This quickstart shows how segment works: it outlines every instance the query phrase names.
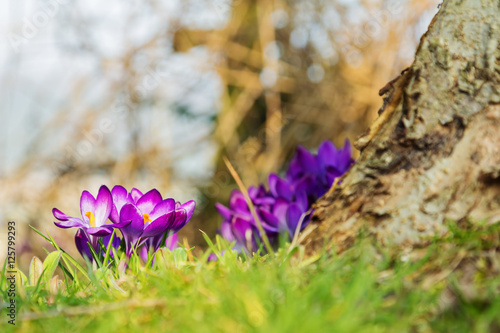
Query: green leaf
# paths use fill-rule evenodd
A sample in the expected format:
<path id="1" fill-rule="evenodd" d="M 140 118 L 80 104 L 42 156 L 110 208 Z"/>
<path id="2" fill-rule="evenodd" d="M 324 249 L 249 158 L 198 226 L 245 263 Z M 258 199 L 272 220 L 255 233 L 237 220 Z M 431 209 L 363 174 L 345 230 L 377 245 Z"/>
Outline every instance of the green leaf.
<path id="1" fill-rule="evenodd" d="M 44 272 L 42 278 L 42 283 L 45 283 L 49 281 L 54 273 L 59 263 L 62 253 L 61 251 L 54 251 L 49 254 L 46 258 L 43 263 Z"/>
<path id="2" fill-rule="evenodd" d="M 17 273 L 18 273 L 20 277 L 20 282 L 22 286 L 23 284 L 23 286 L 27 284 L 28 280 L 28 279 L 24 273 L 20 270 L 18 270 Z"/>
<path id="3" fill-rule="evenodd" d="M 7 277 L 6 274 L 6 270 L 8 258 L 6 258 L 4 262 L 4 265 L 2 271 L 0 275 L 0 288 L 2 288 L 4 283 L 5 282 Z"/>
<path id="4" fill-rule="evenodd" d="M 37 283 L 44 269 L 44 266 L 42 262 L 38 257 L 34 256 L 30 264 L 29 271 L 29 286 L 33 286 L 37 285 Z"/>
<path id="5" fill-rule="evenodd" d="M 48 234 L 50 238 L 47 237 L 34 227 L 30 225 L 31 230 L 32 229 L 42 237 L 47 240 L 50 244 L 63 253 L 62 258 L 64 262 L 65 266 L 60 262 L 59 261 L 59 265 L 61 268 L 65 273 L 65 274 L 69 275 L 72 280 L 76 278 L 76 273 L 71 267 L 69 262 L 68 257 L 72 259 L 72 261 L 76 263 L 76 261 L 68 255 L 64 249 L 60 248 L 52 237 Z M 85 271 L 80 265 L 81 270 Z"/>
<path id="6" fill-rule="evenodd" d="M 187 252 L 184 248 L 175 248 L 173 252 L 175 261 L 176 267 L 180 267 L 184 265 L 186 262 L 188 257 Z"/>

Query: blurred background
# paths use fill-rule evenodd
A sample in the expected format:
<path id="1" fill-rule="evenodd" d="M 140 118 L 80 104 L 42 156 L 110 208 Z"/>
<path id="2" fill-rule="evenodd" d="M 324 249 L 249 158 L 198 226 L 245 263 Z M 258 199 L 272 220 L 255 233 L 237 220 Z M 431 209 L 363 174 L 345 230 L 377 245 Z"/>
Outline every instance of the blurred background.
<path id="1" fill-rule="evenodd" d="M 222 161 L 222 156 L 228 156 L 247 186 L 266 182 L 268 173 L 283 171 L 298 144 L 314 150 L 322 140 L 331 139 L 338 147 L 347 139 L 354 141 L 375 118 L 383 100 L 378 96 L 379 89 L 410 65 L 418 42 L 437 10 L 440 1 L 429 0 L 123 0 L 5 0 L 0 3 L 0 258 L 5 258 L 7 221 L 17 222 L 16 246 L 20 267 L 27 267 L 33 254 L 44 256 L 43 247 L 52 250 L 50 245 L 29 229 L 28 224 L 50 232 L 63 247 L 77 256 L 73 240 L 76 229 L 59 229 L 53 225 L 52 207 L 78 217 L 80 194 L 85 189 L 96 195 L 101 184 L 136 187 L 145 192 L 155 187 L 166 197 L 172 197 L 179 201 L 197 200 L 196 214 L 179 235 L 198 248 L 206 247 L 199 228 L 213 236 L 221 220 L 214 209 L 214 202 L 226 203 L 235 184 Z"/>

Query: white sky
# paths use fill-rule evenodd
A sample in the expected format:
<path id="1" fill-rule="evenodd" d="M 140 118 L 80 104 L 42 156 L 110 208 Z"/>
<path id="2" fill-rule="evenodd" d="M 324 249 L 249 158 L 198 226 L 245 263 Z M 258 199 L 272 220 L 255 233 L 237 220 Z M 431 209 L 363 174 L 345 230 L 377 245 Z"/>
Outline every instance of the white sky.
<path id="1" fill-rule="evenodd" d="M 196 22 L 198 26 L 222 26 L 229 13 L 227 3 L 221 0 L 213 10 L 209 11 L 198 4 L 186 13 L 186 8 L 190 8 L 188 1 L 172 0 L 157 1 L 154 8 L 143 1 L 52 0 L 40 1 L 28 0 L 21 3 L 13 0 L 0 1 L 0 134 L 0 176 L 15 167 L 26 155 L 26 149 L 43 126 L 53 120 L 59 110 L 66 108 L 75 123 L 88 108 L 103 109 L 102 114 L 112 113 L 104 102 L 115 92 L 110 86 L 122 79 L 122 70 L 111 66 L 103 68 L 101 60 L 106 58 L 111 63 L 127 52 L 151 39 L 159 31 L 167 31 L 180 16 L 187 25 Z M 156 97 L 159 103 L 141 111 L 141 122 L 153 124 L 157 130 L 148 135 L 149 143 L 160 140 L 168 150 L 195 140 L 211 131 L 207 120 L 196 119 L 189 124 L 168 110 L 170 106 L 181 101 L 188 106 L 191 112 L 203 115 L 211 115 L 218 109 L 217 103 L 222 90 L 220 78 L 214 71 L 207 71 L 212 57 L 206 50 L 196 49 L 184 55 L 172 53 L 171 45 L 167 43 L 154 58 L 161 59 L 152 66 L 151 62 L 146 62 L 145 77 L 138 80 L 149 96 Z M 70 121 L 55 129 L 57 133 L 46 133 L 47 140 L 38 153 L 51 153 L 60 149 L 65 135 L 69 135 L 75 124 Z M 191 161 L 180 161 L 183 170 L 200 169 L 200 157 L 206 164 L 212 162 L 207 157 L 207 150 L 213 153 L 214 147 L 206 146 L 203 152 L 191 154 Z M 115 147 L 123 147 L 128 137 L 118 130 L 112 133 Z M 75 104 L 74 88 L 81 84 L 81 96 Z M 140 70 L 141 61 L 139 57 L 134 64 Z M 83 45 L 93 51 L 78 51 Z M 120 154 L 119 148 L 108 150 Z M 152 79 L 155 86 L 150 90 Z"/>

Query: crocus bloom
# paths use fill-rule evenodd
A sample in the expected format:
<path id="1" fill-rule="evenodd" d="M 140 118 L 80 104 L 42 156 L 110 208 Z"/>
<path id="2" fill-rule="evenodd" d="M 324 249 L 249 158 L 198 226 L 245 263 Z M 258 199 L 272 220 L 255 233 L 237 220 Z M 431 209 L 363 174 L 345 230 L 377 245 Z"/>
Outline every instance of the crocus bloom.
<path id="1" fill-rule="evenodd" d="M 263 185 L 249 188 L 249 195 L 266 234 L 272 243 L 276 243 L 279 235 L 284 234 L 291 239 L 300 225 L 300 231 L 308 224 L 312 205 L 319 197 L 326 193 L 335 180 L 346 172 L 354 162 L 351 156 L 351 148 L 347 140 L 343 148 L 338 149 L 329 141 L 324 141 L 321 145 L 316 156 L 299 145 L 291 162 L 284 179 L 274 174 L 270 175 L 268 180 L 269 192 Z M 253 217 L 242 193 L 236 190 L 231 195 L 228 208 L 218 203 L 215 206 L 223 218 L 220 230 L 222 236 L 231 242 L 235 241 L 237 249 L 243 249 L 249 252 L 255 252 L 258 247 L 256 243 L 261 242 L 261 236 L 257 228 L 257 224 Z"/>
<path id="2" fill-rule="evenodd" d="M 161 241 L 166 233 L 174 234 L 186 224 L 193 214 L 195 207 L 195 201 L 189 201 L 183 204 L 172 199 L 163 200 L 160 194 L 155 188 L 145 194 L 134 188 L 129 192 L 121 186 L 116 186 L 110 191 L 106 186 L 102 185 L 96 198 L 86 191 L 82 193 L 80 206 L 82 218 L 70 217 L 54 207 L 53 214 L 61 222 L 54 222 L 58 227 L 65 228 L 79 227 L 75 237 L 75 243 L 82 256 L 92 259 L 87 243 L 88 241 L 95 251 L 99 253 L 98 239 L 102 238 L 103 244 L 117 248 L 120 244 L 120 238 L 115 237 L 112 244 L 108 244 L 113 228 L 119 229 L 123 236 L 125 247 L 125 253 L 130 257 L 133 251 L 143 245 L 147 252 L 156 252 L 161 245 Z M 107 223 L 108 218 L 114 223 Z M 171 243 L 174 236 L 170 236 Z"/>
<path id="3" fill-rule="evenodd" d="M 97 248 L 98 238 L 108 236 L 112 233 L 112 228 L 108 225 L 106 223 L 113 207 L 112 197 L 108 188 L 104 185 L 100 187 L 97 197 L 95 198 L 87 191 L 83 191 L 80 200 L 81 219 L 69 216 L 55 208 L 52 210 L 53 214 L 60 222 L 54 222 L 58 227 L 65 228 L 79 227 L 95 250 Z"/>
<path id="4" fill-rule="evenodd" d="M 345 174 L 350 168 L 354 162 L 351 156 L 351 149 L 349 141 L 346 140 L 343 148 L 337 149 L 331 141 L 326 140 L 320 146 L 316 156 L 301 146 L 297 147 L 297 152 L 293 158 L 286 173 L 286 178 L 289 183 L 300 189 L 305 189 L 311 204 L 328 191 L 335 179 Z"/>
<path id="5" fill-rule="evenodd" d="M 190 201 L 184 204 L 176 203 L 174 199 L 167 199 L 163 200 L 161 195 L 155 188 L 143 195 L 139 190 L 133 189 L 128 195 L 123 187 L 114 186 L 113 193 L 114 205 L 111 219 L 117 223 L 109 225 L 111 226 L 120 229 L 125 241 L 125 252 L 129 257 L 132 253 L 134 248 L 139 248 L 143 243 L 147 247 L 148 251 L 156 251 L 160 246 L 160 242 L 165 232 L 169 231 L 174 233 L 181 229 L 188 221 L 192 216 L 195 206 L 195 201 Z"/>
<path id="6" fill-rule="evenodd" d="M 254 253 L 258 248 L 256 239 L 260 239 L 260 235 L 257 227 L 257 223 L 254 219 L 243 194 L 238 190 L 234 190 L 231 194 L 228 207 L 216 202 L 216 208 L 224 219 L 221 225 L 221 234 L 229 241 L 236 241 L 238 249 L 245 249 Z M 265 187 L 262 185 L 258 187 L 249 187 L 248 192 L 263 227 L 268 237 L 273 238 L 277 237 L 279 232 L 278 222 L 267 217 L 270 215 L 276 200 L 269 191 L 266 191 Z"/>

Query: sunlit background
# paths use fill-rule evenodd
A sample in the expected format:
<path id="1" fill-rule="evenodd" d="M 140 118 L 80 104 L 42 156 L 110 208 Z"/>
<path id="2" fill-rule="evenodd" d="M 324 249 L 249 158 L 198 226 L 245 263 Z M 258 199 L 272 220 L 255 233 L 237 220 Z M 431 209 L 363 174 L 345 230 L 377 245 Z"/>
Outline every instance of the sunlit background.
<path id="1" fill-rule="evenodd" d="M 21 267 L 26 267 L 33 253 L 42 255 L 47 243 L 28 228 L 30 224 L 53 235 L 72 254 L 78 255 L 73 245 L 74 230 L 54 227 L 51 209 L 55 207 L 78 217 L 80 194 L 85 188 L 95 195 L 100 185 L 120 184 L 129 189 L 136 187 L 143 191 L 156 188 L 166 197 L 174 197 L 177 201 L 197 200 L 196 215 L 179 234 L 191 245 L 205 247 L 199 228 L 214 236 L 220 220 L 213 206 L 218 201 L 225 204 L 235 184 L 222 161 L 222 155 L 229 158 L 247 186 L 266 181 L 268 173 L 282 171 L 298 143 L 313 150 L 322 140 L 329 139 L 339 146 L 346 138 L 352 141 L 365 130 L 376 117 L 382 102 L 377 91 L 411 64 L 417 43 L 435 13 L 440 1 L 432 0 L 294 0 L 287 1 L 257 0 L 108 0 L 66 0 L 24 1 L 5 0 L 0 3 L 0 258 L 5 258 L 7 220 L 17 222 L 16 247 Z"/>

